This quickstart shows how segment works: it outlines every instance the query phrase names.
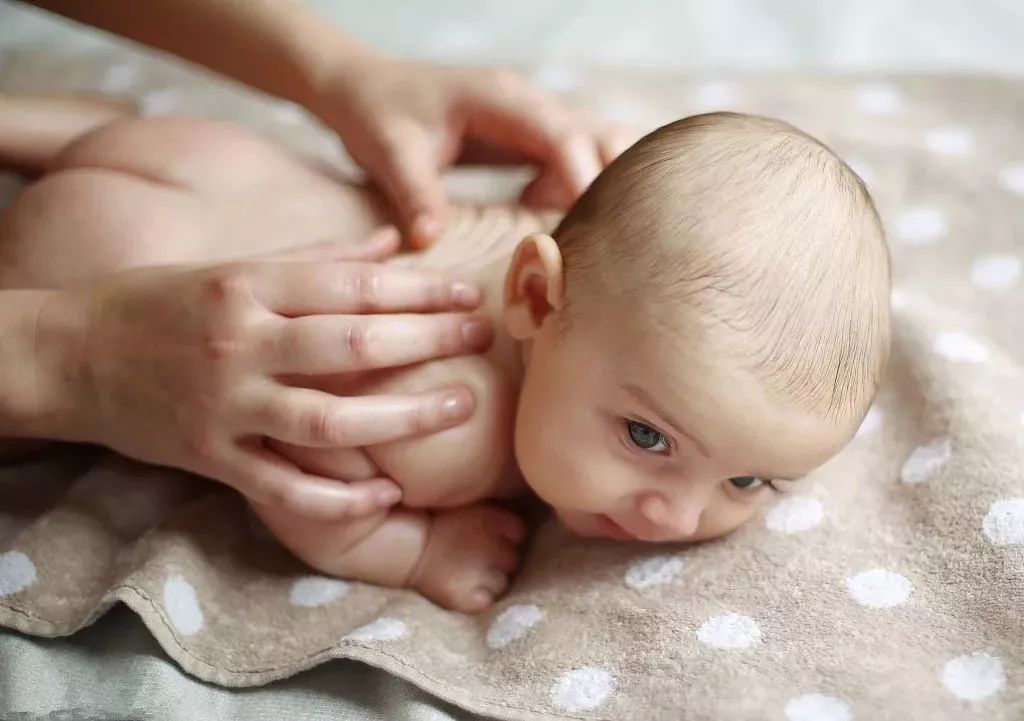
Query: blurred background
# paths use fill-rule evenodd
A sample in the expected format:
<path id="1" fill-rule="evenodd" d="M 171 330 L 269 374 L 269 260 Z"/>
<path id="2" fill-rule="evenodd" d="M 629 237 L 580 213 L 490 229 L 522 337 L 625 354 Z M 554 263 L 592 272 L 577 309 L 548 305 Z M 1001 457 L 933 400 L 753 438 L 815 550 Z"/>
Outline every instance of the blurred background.
<path id="1" fill-rule="evenodd" d="M 420 3 L 411 0 L 305 0 L 378 48 L 407 56 L 473 63 L 496 63 L 519 66 L 545 66 L 545 84 L 553 86 L 568 82 L 561 67 L 620 67 L 746 70 L 793 73 L 888 73 L 981 72 L 1008 75 L 1024 75 L 1024 1 L 1011 0 L 683 0 L 429 0 Z M 7 0 L 0 0 L 0 47 L 7 49 L 48 46 L 76 52 L 110 44 L 107 38 L 77 30 Z"/>

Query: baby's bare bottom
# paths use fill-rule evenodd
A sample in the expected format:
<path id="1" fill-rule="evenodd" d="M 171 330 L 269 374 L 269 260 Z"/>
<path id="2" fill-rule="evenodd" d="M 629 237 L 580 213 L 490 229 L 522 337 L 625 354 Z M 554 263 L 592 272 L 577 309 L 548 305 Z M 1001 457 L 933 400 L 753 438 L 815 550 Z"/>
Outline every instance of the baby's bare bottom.
<path id="1" fill-rule="evenodd" d="M 355 240 L 390 220 L 367 191 L 344 185 L 240 129 L 213 123 L 176 119 L 122 120 L 74 141 L 57 153 L 50 173 L 29 188 L 0 215 L 0 288 L 61 287 L 85 282 L 131 268 L 156 265 L 220 262 L 335 239 L 342 233 Z M 496 507 L 479 504 L 439 511 L 403 508 L 351 522 L 316 523 L 266 508 L 256 509 L 275 535 L 300 558 L 322 572 L 392 586 L 411 586 L 442 605 L 471 612 L 488 606 L 504 589 L 517 561 L 516 547 L 525 533 L 517 516 Z M 430 491 L 418 493 L 420 505 L 430 505 Z"/>

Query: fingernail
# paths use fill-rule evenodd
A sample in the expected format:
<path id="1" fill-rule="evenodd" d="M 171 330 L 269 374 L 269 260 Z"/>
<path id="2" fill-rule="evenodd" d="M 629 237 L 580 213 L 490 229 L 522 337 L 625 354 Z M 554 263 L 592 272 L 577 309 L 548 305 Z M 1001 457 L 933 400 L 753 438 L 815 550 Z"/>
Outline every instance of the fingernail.
<path id="1" fill-rule="evenodd" d="M 375 495 L 375 500 L 378 507 L 389 507 L 399 502 L 402 497 L 402 493 L 399 488 L 392 486 L 378 491 Z"/>
<path id="2" fill-rule="evenodd" d="M 433 242 L 440 233 L 440 222 L 434 217 L 423 214 L 416 217 L 412 225 L 412 234 L 417 245 L 428 245 Z"/>
<path id="3" fill-rule="evenodd" d="M 461 330 L 463 341 L 469 348 L 480 349 L 489 342 L 491 335 L 490 325 L 482 319 L 473 319 L 464 323 Z"/>
<path id="4" fill-rule="evenodd" d="M 442 402 L 442 418 L 448 421 L 460 421 L 466 419 L 471 414 L 473 406 L 473 400 L 471 394 L 464 391 L 449 394 Z"/>
<path id="5" fill-rule="evenodd" d="M 454 303 L 460 306 L 470 308 L 476 307 L 482 301 L 482 293 L 475 287 L 466 283 L 457 282 L 453 284 L 451 292 Z"/>

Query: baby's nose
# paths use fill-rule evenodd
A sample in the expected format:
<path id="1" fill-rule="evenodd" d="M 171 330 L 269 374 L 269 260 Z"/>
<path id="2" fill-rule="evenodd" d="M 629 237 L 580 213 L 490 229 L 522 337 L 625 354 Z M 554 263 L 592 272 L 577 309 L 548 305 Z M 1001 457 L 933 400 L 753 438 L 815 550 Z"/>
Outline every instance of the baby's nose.
<path id="1" fill-rule="evenodd" d="M 690 497 L 671 499 L 659 493 L 652 493 L 643 495 L 638 501 L 638 509 L 641 515 L 656 528 L 659 535 L 672 539 L 684 539 L 696 534 L 705 505 L 699 499 Z"/>

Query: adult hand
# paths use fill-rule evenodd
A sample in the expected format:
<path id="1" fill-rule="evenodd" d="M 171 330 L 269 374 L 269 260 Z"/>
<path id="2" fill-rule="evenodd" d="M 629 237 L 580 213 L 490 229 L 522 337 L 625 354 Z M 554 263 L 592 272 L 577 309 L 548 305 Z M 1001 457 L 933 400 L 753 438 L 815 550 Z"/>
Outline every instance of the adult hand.
<path id="1" fill-rule="evenodd" d="M 181 468 L 224 482 L 260 504 L 281 506 L 297 514 L 324 519 L 363 514 L 398 501 L 398 488 L 387 478 L 349 484 L 308 473 L 270 449 L 265 439 L 312 447 L 360 447 L 447 428 L 467 420 L 475 404 L 467 388 L 454 387 L 412 396 L 342 397 L 288 384 L 287 377 L 358 372 L 481 350 L 490 342 L 490 325 L 465 311 L 479 304 L 480 293 L 471 286 L 375 263 L 338 260 L 353 253 L 349 249 L 327 246 L 296 254 L 214 267 L 162 267 L 124 273 L 92 287 L 58 292 L 42 312 L 76 318 L 78 345 L 69 364 L 58 438 L 100 444 L 142 461 Z M 393 252 L 398 236 L 393 230 L 370 245 L 372 256 Z"/>
<path id="2" fill-rule="evenodd" d="M 636 139 L 625 126 L 599 121 L 508 71 L 449 67 L 389 59 L 367 54 L 359 60 L 340 63 L 314 86 L 313 95 L 305 101 L 308 108 L 338 132 L 351 155 L 383 189 L 395 206 L 414 245 L 426 245 L 442 230 L 447 200 L 439 171 L 459 161 L 532 163 L 539 166 L 539 174 L 523 193 L 523 203 L 567 209 L 604 167 Z"/>

